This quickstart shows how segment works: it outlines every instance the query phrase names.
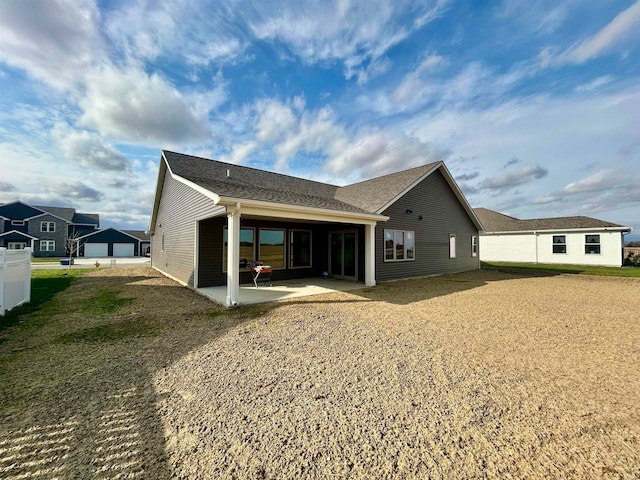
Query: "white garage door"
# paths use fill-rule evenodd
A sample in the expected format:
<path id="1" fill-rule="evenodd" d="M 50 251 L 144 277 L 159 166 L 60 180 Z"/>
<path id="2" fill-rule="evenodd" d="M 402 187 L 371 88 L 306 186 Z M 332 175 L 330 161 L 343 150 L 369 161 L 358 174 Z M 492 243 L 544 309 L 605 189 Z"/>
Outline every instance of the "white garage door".
<path id="1" fill-rule="evenodd" d="M 84 257 L 108 257 L 108 243 L 86 243 L 84 247 Z"/>
<path id="2" fill-rule="evenodd" d="M 134 257 L 134 243 L 113 243 L 113 257 Z"/>

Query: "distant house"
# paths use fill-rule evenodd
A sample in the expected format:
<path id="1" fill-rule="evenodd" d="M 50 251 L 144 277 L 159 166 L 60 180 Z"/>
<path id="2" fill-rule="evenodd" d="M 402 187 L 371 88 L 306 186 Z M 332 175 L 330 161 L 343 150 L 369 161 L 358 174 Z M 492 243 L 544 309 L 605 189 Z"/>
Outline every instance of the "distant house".
<path id="1" fill-rule="evenodd" d="M 145 251 L 149 244 L 149 238 L 143 231 L 128 231 L 111 228 L 101 230 L 97 230 L 78 238 L 79 246 L 79 256 L 84 257 L 100 258 L 105 257 L 125 257 L 144 256 Z"/>
<path id="2" fill-rule="evenodd" d="M 613 223 L 583 216 L 521 220 L 486 208 L 476 208 L 475 213 L 484 226 L 484 231 L 480 233 L 480 257 L 482 261 L 495 261 L 558 264 L 621 266 L 623 261 L 624 235 L 630 232 L 631 228 Z"/>
<path id="3" fill-rule="evenodd" d="M 99 214 L 78 213 L 72 208 L 41 206 L 31 206 L 19 201 L 0 205 L 0 247 L 11 249 L 31 248 L 35 257 L 61 257 L 66 255 L 66 242 L 68 238 L 83 235 L 95 231 L 99 228 Z"/>
<path id="4" fill-rule="evenodd" d="M 152 241 L 152 267 L 192 288 L 227 285 L 226 303 L 231 306 L 238 302 L 239 283 L 251 283 L 250 273 L 244 267 L 248 261 L 259 260 L 273 267 L 273 281 L 321 276 L 324 271 L 333 277 L 373 285 L 381 281 L 456 272 L 479 268 L 477 241 L 480 223 L 444 163 L 438 162 L 343 187 L 177 153 L 162 151 L 156 193 L 149 230 Z"/>

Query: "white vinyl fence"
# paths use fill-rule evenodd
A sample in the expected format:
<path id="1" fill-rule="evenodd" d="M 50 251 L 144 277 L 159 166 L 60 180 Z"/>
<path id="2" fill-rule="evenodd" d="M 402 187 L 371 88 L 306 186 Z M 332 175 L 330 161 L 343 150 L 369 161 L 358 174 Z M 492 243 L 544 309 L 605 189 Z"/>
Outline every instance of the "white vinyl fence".
<path id="1" fill-rule="evenodd" d="M 0 315 L 4 315 L 9 310 L 17 306 L 30 301 L 31 293 L 31 249 L 27 248 L 20 250 L 10 250 L 0 247 Z"/>

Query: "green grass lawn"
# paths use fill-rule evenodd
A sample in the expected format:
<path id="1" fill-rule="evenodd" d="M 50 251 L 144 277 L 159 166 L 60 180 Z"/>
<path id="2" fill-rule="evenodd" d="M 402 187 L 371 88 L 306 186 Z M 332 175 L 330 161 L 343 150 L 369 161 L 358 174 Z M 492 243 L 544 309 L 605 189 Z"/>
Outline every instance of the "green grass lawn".
<path id="1" fill-rule="evenodd" d="M 46 269 L 42 270 L 32 270 L 31 281 L 31 302 L 17 307 L 7 312 L 4 316 L 0 317 L 0 330 L 17 323 L 20 316 L 29 314 L 36 311 L 45 303 L 50 300 L 58 293 L 69 287 L 75 278 L 85 273 L 88 269 L 73 269 L 67 270 Z"/>
<path id="2" fill-rule="evenodd" d="M 57 263 L 59 262 L 61 258 L 59 257 L 44 257 L 42 258 L 32 258 L 32 263 Z"/>
<path id="3" fill-rule="evenodd" d="M 515 272 L 520 271 L 524 272 L 531 271 L 546 272 L 560 274 L 560 273 L 579 274 L 607 276 L 630 277 L 640 277 L 640 268 L 628 267 L 609 267 L 593 266 L 561 265 L 533 264 L 528 263 L 482 262 L 482 269 L 489 269 Z"/>

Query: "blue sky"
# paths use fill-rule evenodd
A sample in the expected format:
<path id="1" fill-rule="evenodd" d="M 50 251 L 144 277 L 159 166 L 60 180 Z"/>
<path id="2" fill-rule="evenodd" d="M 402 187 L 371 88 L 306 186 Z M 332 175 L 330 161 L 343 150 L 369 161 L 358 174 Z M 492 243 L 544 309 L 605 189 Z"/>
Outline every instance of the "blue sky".
<path id="1" fill-rule="evenodd" d="M 473 207 L 488 207 L 521 218 L 587 215 L 631 226 L 640 236 L 640 1 L 519 1 L 305 1 L 179 0 L 172 1 L 0 0 L 0 203 L 18 199 L 34 204 L 69 206 L 101 215 L 102 227 L 147 228 L 162 148 L 342 185 L 438 160 L 444 160 Z"/>

